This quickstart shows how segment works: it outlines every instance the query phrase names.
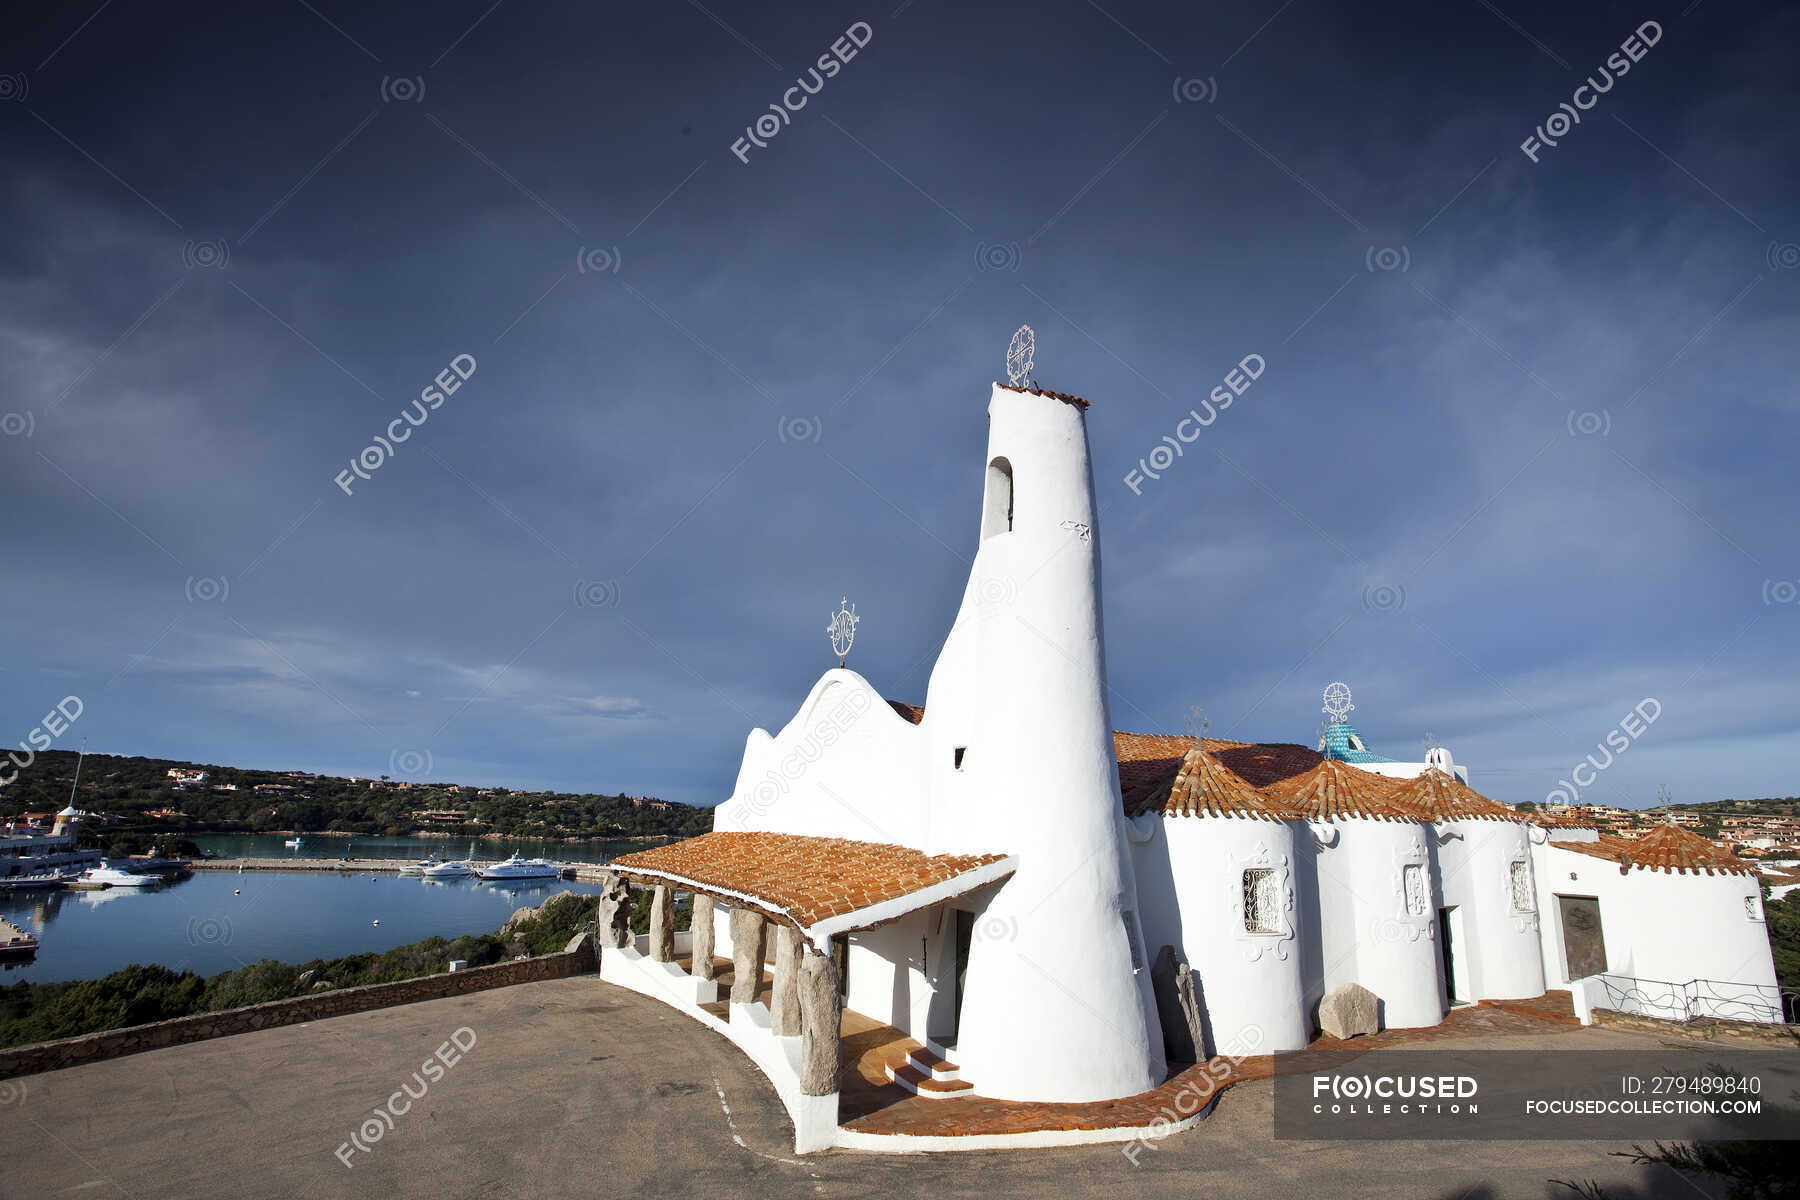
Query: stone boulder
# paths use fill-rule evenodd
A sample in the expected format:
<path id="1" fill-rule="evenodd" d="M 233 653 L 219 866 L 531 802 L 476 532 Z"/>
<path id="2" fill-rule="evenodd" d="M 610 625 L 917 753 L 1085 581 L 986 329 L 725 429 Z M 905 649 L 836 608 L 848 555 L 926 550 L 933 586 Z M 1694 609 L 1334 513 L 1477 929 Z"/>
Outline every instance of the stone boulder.
<path id="1" fill-rule="evenodd" d="M 540 905 L 536 907 L 524 906 L 514 911 L 499 931 L 499 936 L 504 936 L 526 921 L 538 919 L 553 904 L 565 897 L 575 897 L 577 893 L 565 889 L 549 897 Z"/>
<path id="2" fill-rule="evenodd" d="M 1334 1038 L 1343 1039 L 1376 1033 L 1379 1029 L 1379 998 L 1370 990 L 1356 983 L 1350 983 L 1341 986 L 1326 995 L 1319 1004 L 1318 1023 L 1323 1033 Z"/>

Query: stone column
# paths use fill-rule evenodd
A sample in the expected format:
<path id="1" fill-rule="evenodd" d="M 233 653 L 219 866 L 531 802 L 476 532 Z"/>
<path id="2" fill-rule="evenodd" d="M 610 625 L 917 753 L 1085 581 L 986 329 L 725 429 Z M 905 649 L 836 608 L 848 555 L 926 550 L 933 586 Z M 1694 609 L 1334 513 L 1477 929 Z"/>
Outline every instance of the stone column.
<path id="1" fill-rule="evenodd" d="M 838 1092 L 841 1055 L 841 1011 L 837 974 L 831 959 L 808 944 L 799 969 L 799 994 L 802 1022 L 801 1092 L 809 1096 L 825 1096 Z"/>
<path id="2" fill-rule="evenodd" d="M 625 948 L 633 944 L 629 926 L 632 904 L 630 888 L 620 876 L 606 871 L 603 878 L 597 918 L 598 941 L 601 950 Z"/>
<path id="3" fill-rule="evenodd" d="M 775 926 L 776 952 L 770 1008 L 772 1031 L 776 1036 L 798 1036 L 802 1034 L 801 1002 L 799 980 L 802 940 L 799 931 L 792 925 L 784 923 Z"/>
<path id="4" fill-rule="evenodd" d="M 715 960 L 714 900 L 711 896 L 695 893 L 693 897 L 690 929 L 692 937 L 692 959 L 690 974 L 696 978 L 709 981 L 716 979 Z"/>
<path id="5" fill-rule="evenodd" d="M 743 906 L 736 906 L 731 909 L 731 931 L 734 959 L 734 978 L 730 995 L 731 1003 L 754 1003 L 759 989 L 763 965 L 766 921 L 761 913 Z"/>
<path id="6" fill-rule="evenodd" d="M 653 962 L 672 962 L 674 957 L 674 893 L 671 887 L 659 884 L 654 887 L 649 925 L 648 956 Z"/>

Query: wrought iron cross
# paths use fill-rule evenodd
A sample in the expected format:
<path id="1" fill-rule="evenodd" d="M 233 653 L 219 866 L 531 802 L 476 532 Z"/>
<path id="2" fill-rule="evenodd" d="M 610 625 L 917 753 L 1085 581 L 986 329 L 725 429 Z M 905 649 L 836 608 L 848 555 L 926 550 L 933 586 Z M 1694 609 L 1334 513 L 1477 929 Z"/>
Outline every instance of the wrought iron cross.
<path id="1" fill-rule="evenodd" d="M 844 666 L 855 636 L 855 630 L 859 620 L 854 605 L 848 603 L 847 598 L 841 598 L 839 610 L 834 613 L 826 631 L 830 638 L 833 650 L 840 656 L 840 669 Z"/>

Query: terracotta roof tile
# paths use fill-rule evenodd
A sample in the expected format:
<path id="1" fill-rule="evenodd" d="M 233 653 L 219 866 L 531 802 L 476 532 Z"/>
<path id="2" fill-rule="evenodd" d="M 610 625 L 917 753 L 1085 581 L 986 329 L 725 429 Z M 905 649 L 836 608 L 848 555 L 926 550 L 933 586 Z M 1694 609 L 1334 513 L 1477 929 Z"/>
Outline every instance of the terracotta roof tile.
<path id="1" fill-rule="evenodd" d="M 1089 402 L 1078 396 L 1043 390 L 1035 387 L 1030 388 L 1006 385 L 996 385 L 1004 390 L 1053 398 L 1073 405 L 1082 409 L 1089 407 Z"/>
<path id="2" fill-rule="evenodd" d="M 1250 744 L 1241 743 L 1213 751 L 1218 760 L 1254 787 L 1265 789 L 1310 771 L 1323 761 L 1323 756 L 1309 747 L 1290 743 Z"/>
<path id="3" fill-rule="evenodd" d="M 1555 847 L 1617 862 L 1622 874 L 1634 867 L 1660 871 L 1756 875 L 1755 868 L 1739 860 L 1730 850 L 1673 825 L 1662 825 L 1632 840 L 1603 836 L 1596 842 L 1557 842 Z"/>
<path id="4" fill-rule="evenodd" d="M 1597 823 L 1591 820 L 1551 813 L 1540 809 L 1528 814 L 1531 823 L 1547 828 L 1576 829 L 1597 830 L 1599 827 Z"/>
<path id="5" fill-rule="evenodd" d="M 772 917 L 791 920 L 802 929 L 947 882 L 1007 857 L 1003 855 L 932 855 L 896 845 L 777 833 L 717 831 L 689 839 L 623 856 L 607 864 L 607 869 L 641 881 L 666 882 L 731 897 L 749 897 Z"/>
<path id="6" fill-rule="evenodd" d="M 1422 819 L 1438 822 L 1456 820 L 1480 819 L 1524 823 L 1529 820 L 1528 816 L 1500 804 L 1477 792 L 1449 773 L 1435 768 L 1429 768 L 1418 777 L 1400 782 L 1393 795 L 1393 801 L 1419 813 Z"/>
<path id="7" fill-rule="evenodd" d="M 1354 817 L 1402 821 L 1430 819 L 1395 796 L 1399 782 L 1332 759 L 1322 759 L 1311 771 L 1277 782 L 1264 789 L 1265 794 L 1296 809 L 1303 818 L 1311 820 L 1329 820 Z"/>
<path id="8" fill-rule="evenodd" d="M 1215 753 L 1202 743 L 1191 746 L 1179 763 L 1172 782 L 1157 778 L 1125 798 L 1125 815 L 1134 817 L 1146 812 L 1160 812 L 1167 816 L 1231 816 L 1277 820 L 1298 817 L 1298 813 L 1285 804 L 1257 791 L 1239 776 L 1219 762 Z"/>
<path id="9" fill-rule="evenodd" d="M 897 714 L 914 725 L 918 725 L 923 721 L 924 707 L 890 700 L 889 705 Z"/>

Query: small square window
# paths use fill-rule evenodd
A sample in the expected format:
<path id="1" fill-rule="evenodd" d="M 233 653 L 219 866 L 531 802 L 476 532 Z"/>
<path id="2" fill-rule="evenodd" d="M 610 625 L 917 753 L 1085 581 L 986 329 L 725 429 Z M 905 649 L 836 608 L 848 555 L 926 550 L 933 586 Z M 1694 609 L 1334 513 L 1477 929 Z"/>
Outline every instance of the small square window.
<path id="1" fill-rule="evenodd" d="M 1756 895 L 1746 895 L 1744 899 L 1744 906 L 1747 918 L 1755 922 L 1764 922 L 1765 918 L 1760 896 Z"/>

